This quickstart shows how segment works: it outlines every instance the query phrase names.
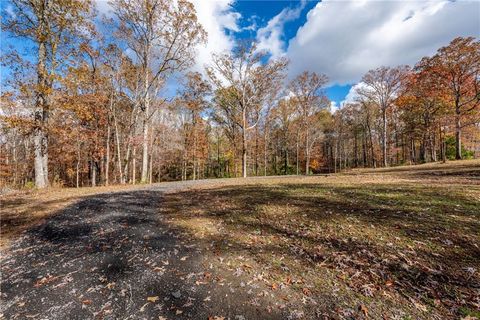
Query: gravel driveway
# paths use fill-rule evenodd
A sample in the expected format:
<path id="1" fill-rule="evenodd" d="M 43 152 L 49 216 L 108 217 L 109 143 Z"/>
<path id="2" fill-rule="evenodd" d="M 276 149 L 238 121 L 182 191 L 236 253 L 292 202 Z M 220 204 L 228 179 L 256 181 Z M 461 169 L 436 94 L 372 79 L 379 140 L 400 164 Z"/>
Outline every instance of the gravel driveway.
<path id="1" fill-rule="evenodd" d="M 23 236 L 12 243 L 10 249 L 3 253 L 1 259 L 2 282 L 1 287 L 0 318 L 9 319 L 210 319 L 254 319 L 283 318 L 282 314 L 260 307 L 269 297 L 262 297 L 250 288 L 242 288 L 241 277 L 230 278 L 226 275 L 217 274 L 209 262 L 213 255 L 209 250 L 171 228 L 159 212 L 163 193 L 190 188 L 199 184 L 218 184 L 220 181 L 171 183 L 142 187 L 134 191 L 104 194 L 88 197 L 68 207 L 38 226 L 25 232 Z"/>

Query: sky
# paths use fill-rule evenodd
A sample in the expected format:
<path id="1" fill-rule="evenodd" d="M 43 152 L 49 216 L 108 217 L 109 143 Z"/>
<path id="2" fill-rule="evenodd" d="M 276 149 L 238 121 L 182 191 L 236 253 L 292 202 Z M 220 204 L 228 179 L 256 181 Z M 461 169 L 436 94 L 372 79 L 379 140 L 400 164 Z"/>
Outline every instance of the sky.
<path id="1" fill-rule="evenodd" d="M 212 53 L 231 51 L 238 39 L 256 39 L 260 48 L 267 51 L 271 59 L 285 57 L 290 60 L 288 75 L 290 79 L 305 70 L 326 74 L 330 80 L 326 92 L 335 107 L 352 98 L 355 86 L 367 71 L 382 66 L 413 65 L 423 57 L 433 55 L 439 47 L 446 45 L 457 36 L 469 36 L 480 37 L 480 1 L 416 0 L 354 0 L 294 1 L 212 0 L 193 0 L 199 21 L 208 33 L 208 43 L 198 48 L 197 61 L 194 68 L 200 71 L 211 62 Z M 108 14 L 109 8 L 107 0 L 96 0 L 97 6 L 100 13 Z M 171 94 L 176 90 L 177 84 L 172 80 L 168 85 Z M 1 0 L 2 9 L 8 13 L 8 1 Z M 3 48 L 6 41 L 2 41 Z"/>
<path id="2" fill-rule="evenodd" d="M 480 1 L 418 1 L 360 0 L 356 1 L 342 0 L 304 1 L 213 1 L 218 8 L 210 12 L 208 20 L 217 21 L 224 30 L 222 37 L 209 35 L 209 41 L 214 41 L 216 46 L 230 48 L 233 40 L 244 38 L 253 38 L 257 40 L 260 48 L 268 51 L 272 58 L 285 57 L 290 60 L 288 75 L 290 79 L 304 70 L 327 74 L 330 80 L 326 93 L 335 106 L 340 106 L 343 101 L 352 99 L 355 86 L 367 71 L 382 66 L 413 65 L 423 57 L 433 55 L 437 49 L 459 36 L 469 36 L 480 37 Z M 195 5 L 203 6 L 211 1 L 204 0 Z M 207 58 L 198 64 L 209 62 Z"/>

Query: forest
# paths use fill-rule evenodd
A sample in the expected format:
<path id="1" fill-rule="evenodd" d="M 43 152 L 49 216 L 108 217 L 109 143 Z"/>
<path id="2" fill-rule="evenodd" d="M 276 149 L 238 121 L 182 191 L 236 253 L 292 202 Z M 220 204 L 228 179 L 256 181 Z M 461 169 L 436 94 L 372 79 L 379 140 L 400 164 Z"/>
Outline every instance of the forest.
<path id="1" fill-rule="evenodd" d="M 260 49 L 254 39 L 238 40 L 233 51 L 213 55 L 211 64 L 195 71 L 196 48 L 206 42 L 206 32 L 198 20 L 194 6 L 185 0 L 174 4 L 163 0 L 141 1 L 112 1 L 113 17 L 100 16 L 89 0 L 59 0 L 54 2 L 14 0 L 14 14 L 2 19 L 2 29 L 8 36 L 29 44 L 33 49 L 28 52 L 2 46 L 2 78 L 0 144 L 1 185 L 15 188 L 74 187 L 214 178 L 278 175 L 304 175 L 339 172 L 353 168 L 375 168 L 480 157 L 480 41 L 473 37 L 458 37 L 414 65 L 384 66 L 368 71 L 355 87 L 355 96 L 336 107 L 326 96 L 325 90 L 330 84 L 329 75 L 307 70 L 293 77 L 288 76 L 289 61 L 285 58 L 274 59 Z M 176 83 L 174 93 L 165 92 L 172 82 Z"/>

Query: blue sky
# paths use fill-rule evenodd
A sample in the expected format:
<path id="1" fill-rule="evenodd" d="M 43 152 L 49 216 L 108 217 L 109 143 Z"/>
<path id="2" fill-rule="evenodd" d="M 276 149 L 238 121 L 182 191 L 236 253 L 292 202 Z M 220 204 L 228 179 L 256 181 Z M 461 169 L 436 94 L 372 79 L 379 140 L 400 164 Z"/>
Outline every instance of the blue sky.
<path id="1" fill-rule="evenodd" d="M 272 56 L 285 56 L 291 60 L 290 78 L 304 70 L 314 71 L 327 74 L 331 81 L 326 91 L 328 97 L 338 106 L 345 100 L 351 97 L 350 92 L 353 86 L 361 80 L 361 76 L 370 69 L 385 65 L 393 66 L 403 64 L 412 65 L 424 56 L 433 54 L 440 47 L 447 44 L 456 36 L 480 36 L 480 1 L 453 2 L 449 1 L 383 1 L 379 0 L 365 1 L 326 1 L 315 1 L 236 1 L 231 7 L 242 16 L 238 23 L 241 28 L 246 28 L 255 21 L 256 30 L 249 30 L 236 33 L 235 37 L 255 37 L 261 42 L 265 43 L 264 49 L 271 47 Z M 277 33 L 277 41 L 262 38 L 262 28 L 267 29 L 263 34 Z M 270 25 L 275 19 L 278 23 Z"/>
<path id="2" fill-rule="evenodd" d="M 240 25 L 243 27 L 248 27 L 254 20 L 257 24 L 257 26 L 263 26 L 267 24 L 269 20 L 270 20 L 286 8 L 294 8 L 302 6 L 302 3 L 298 1 L 253 1 L 237 1 L 232 4 L 233 9 L 241 14 L 245 18 L 241 20 Z M 308 1 L 303 4 L 305 7 L 302 9 L 298 18 L 285 24 L 284 32 L 285 38 L 283 39 L 288 40 L 294 37 L 299 27 L 305 23 L 307 13 L 320 1 Z M 246 31 L 239 36 L 255 37 L 255 31 Z"/>
<path id="3" fill-rule="evenodd" d="M 191 0 L 197 10 L 198 19 L 208 33 L 208 41 L 206 45 L 198 48 L 197 62 L 194 68 L 200 71 L 211 62 L 211 54 L 232 50 L 237 39 L 247 38 L 257 40 L 260 48 L 269 52 L 271 58 L 285 57 L 290 60 L 289 79 L 305 70 L 326 74 L 331 79 L 326 94 L 338 106 L 342 101 L 351 99 L 355 87 L 365 72 L 381 66 L 412 65 L 425 56 L 434 54 L 439 47 L 446 45 L 454 38 L 460 36 L 480 37 L 480 1 L 419 0 L 401 1 L 379 0 L 335 0 L 313 1 Z M 99 13 L 108 15 L 110 8 L 106 0 L 95 0 Z M 21 46 L 18 40 L 6 39 L 2 32 L 2 53 L 8 45 Z M 173 79 L 168 83 L 167 94 L 175 94 L 177 86 Z M 9 1 L 1 0 L 0 5 L 2 9 L 2 16 L 8 13 Z M 9 75 L 8 68 L 2 71 L 2 84 Z M 23 45 L 22 51 L 28 51 L 29 45 Z"/>

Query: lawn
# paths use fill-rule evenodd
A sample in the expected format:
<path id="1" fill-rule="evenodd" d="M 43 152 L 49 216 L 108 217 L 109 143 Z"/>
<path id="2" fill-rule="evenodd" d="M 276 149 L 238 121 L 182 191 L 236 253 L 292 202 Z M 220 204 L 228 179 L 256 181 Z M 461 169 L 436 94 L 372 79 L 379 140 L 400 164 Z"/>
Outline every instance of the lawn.
<path id="1" fill-rule="evenodd" d="M 203 257 L 206 270 L 205 278 L 214 279 L 218 286 L 229 285 L 250 307 L 269 311 L 288 310 L 289 318 L 378 319 L 480 319 L 480 160 L 466 161 L 372 170 L 360 169 L 340 174 L 304 177 L 267 177 L 158 184 L 143 189 L 156 188 L 160 198 L 156 215 L 170 227 L 184 235 L 185 245 L 194 244 Z M 117 191 L 128 192 L 139 187 L 125 186 L 105 188 L 69 189 L 16 193 L 2 196 L 2 242 L 4 249 L 24 231 L 56 214 L 68 205 L 94 194 Z"/>
<path id="2" fill-rule="evenodd" d="M 295 309 L 306 317 L 362 317 L 403 319 L 460 318 L 480 318 L 480 161 L 375 170 L 359 170 L 340 175 L 301 178 L 291 177 L 249 181 L 250 184 L 166 194 L 161 212 L 169 216 L 170 222 L 189 234 L 206 248 L 213 248 L 214 256 L 212 261 L 219 270 L 249 277 L 251 281 L 261 283 L 265 290 L 279 301 L 274 307 Z"/>

